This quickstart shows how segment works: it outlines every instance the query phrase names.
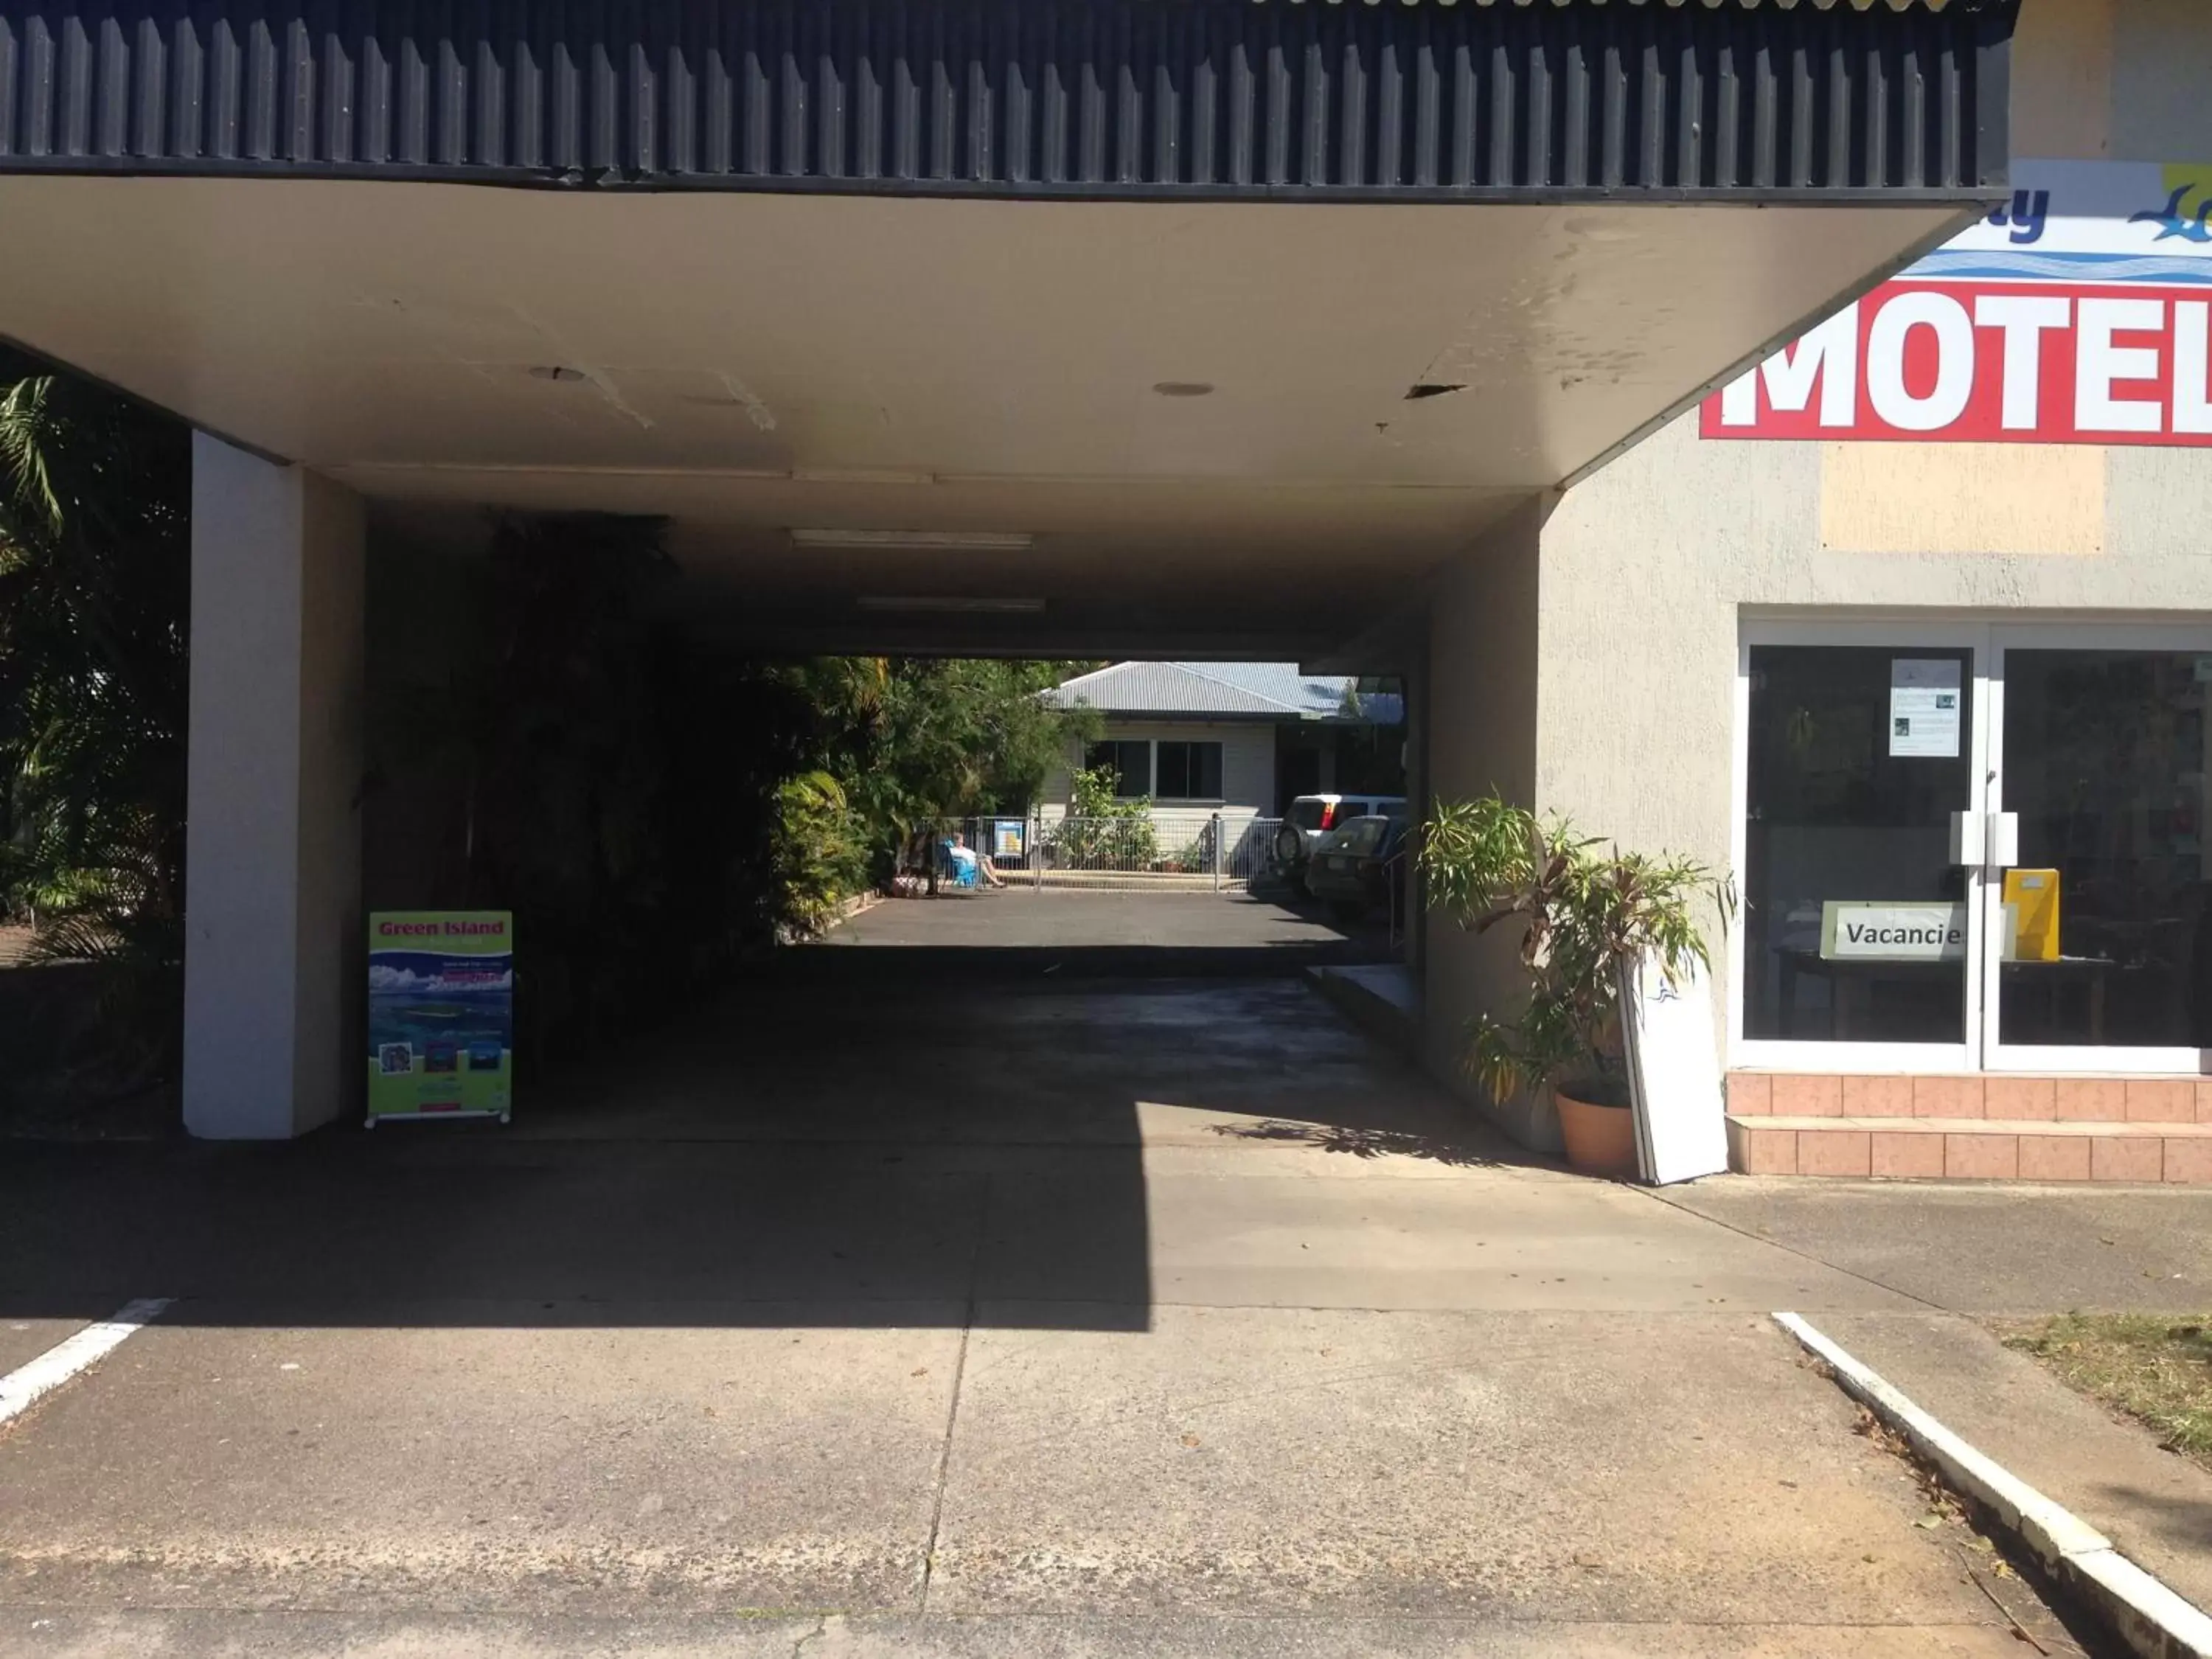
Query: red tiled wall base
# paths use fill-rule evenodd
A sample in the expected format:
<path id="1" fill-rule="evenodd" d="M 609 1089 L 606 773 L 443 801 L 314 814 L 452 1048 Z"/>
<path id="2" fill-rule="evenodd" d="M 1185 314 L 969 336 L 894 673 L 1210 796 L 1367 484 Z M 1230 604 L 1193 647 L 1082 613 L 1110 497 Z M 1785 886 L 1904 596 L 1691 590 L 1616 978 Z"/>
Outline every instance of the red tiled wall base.
<path id="1" fill-rule="evenodd" d="M 1728 1079 L 1728 1129 L 1731 1168 L 1745 1173 L 1894 1177 L 2212 1183 L 2212 1079 L 2112 1079 L 2000 1076 L 1857 1076 L 1737 1072 Z"/>

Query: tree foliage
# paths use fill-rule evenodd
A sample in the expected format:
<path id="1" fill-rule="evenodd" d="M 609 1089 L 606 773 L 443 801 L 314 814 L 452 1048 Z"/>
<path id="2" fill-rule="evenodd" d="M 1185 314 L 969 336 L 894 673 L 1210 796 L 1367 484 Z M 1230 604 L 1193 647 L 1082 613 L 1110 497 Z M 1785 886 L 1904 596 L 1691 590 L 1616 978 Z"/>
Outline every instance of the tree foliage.
<path id="1" fill-rule="evenodd" d="M 0 362 L 0 909 L 36 915 L 33 957 L 96 963 L 113 1043 L 136 1063 L 167 1061 L 175 1053 L 182 939 L 189 580 L 189 438 L 183 427 L 106 391 L 6 355 Z"/>
<path id="2" fill-rule="evenodd" d="M 949 823 L 970 817 L 1022 811 L 1032 804 L 1052 768 L 1097 727 L 1097 716 L 1091 709 L 1059 710 L 1039 695 L 1092 664 L 977 659 L 847 658 L 814 660 L 783 670 L 817 718 L 814 766 L 840 780 L 866 847 L 872 874 L 882 876 Z"/>
<path id="3" fill-rule="evenodd" d="M 866 888 L 868 872 L 867 848 L 842 782 L 830 772 L 817 769 L 786 780 L 777 787 L 771 854 L 779 921 L 786 933 L 800 938 L 817 936 L 835 921 L 845 899 Z"/>

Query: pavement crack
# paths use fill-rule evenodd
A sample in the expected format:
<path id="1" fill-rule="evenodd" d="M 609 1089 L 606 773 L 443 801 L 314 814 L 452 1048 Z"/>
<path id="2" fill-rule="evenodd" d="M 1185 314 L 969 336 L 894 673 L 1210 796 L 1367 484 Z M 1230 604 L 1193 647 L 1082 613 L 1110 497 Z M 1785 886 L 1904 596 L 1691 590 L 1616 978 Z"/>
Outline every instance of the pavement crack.
<path id="1" fill-rule="evenodd" d="M 937 1468 L 929 1529 L 925 1549 L 919 1595 L 919 1613 L 927 1614 L 949 1479 L 949 1471 L 969 1353 L 979 1310 L 980 1263 L 989 1226 L 993 1184 L 989 1173 L 982 1175 L 975 1231 L 968 1276 L 968 1293 L 962 1329 L 951 1387 L 946 1423 Z"/>
<path id="2" fill-rule="evenodd" d="M 1959 1310 L 1856 1269 L 1830 1261 L 1807 1249 L 1707 1213 L 1675 1200 L 1661 1188 L 1650 1188 L 1631 1183 L 1628 1188 L 1679 1213 L 1711 1224 L 1755 1243 L 1765 1245 L 1888 1293 L 1902 1297 L 1930 1310 L 1952 1314 Z"/>
<path id="3" fill-rule="evenodd" d="M 816 1621 L 814 1627 L 799 1637 L 793 1646 L 791 1659 L 801 1659 L 802 1651 L 808 1644 L 825 1635 L 829 1620 L 826 1615 Z"/>

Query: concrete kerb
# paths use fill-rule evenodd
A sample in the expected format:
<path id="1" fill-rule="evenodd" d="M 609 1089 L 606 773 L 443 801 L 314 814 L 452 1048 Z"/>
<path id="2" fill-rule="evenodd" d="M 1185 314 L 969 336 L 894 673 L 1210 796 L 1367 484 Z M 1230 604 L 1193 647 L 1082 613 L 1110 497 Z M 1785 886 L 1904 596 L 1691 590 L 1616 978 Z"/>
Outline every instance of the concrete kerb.
<path id="1" fill-rule="evenodd" d="M 1383 1046 L 1410 1059 L 1418 1056 L 1421 1030 L 1418 1000 L 1410 973 L 1400 963 L 1355 965 L 1318 964 L 1306 969 L 1306 976 L 1321 995 L 1352 1022 Z"/>
<path id="2" fill-rule="evenodd" d="M 840 903 L 836 915 L 823 930 L 825 933 L 884 902 L 885 895 L 879 890 L 869 890 L 849 896 Z"/>
<path id="3" fill-rule="evenodd" d="M 2212 1618 L 2127 1559 L 2104 1535 L 1978 1451 L 1796 1313 L 1778 1311 L 1772 1317 L 1801 1344 L 1830 1367 L 1839 1385 L 1915 1448 L 1954 1488 L 1972 1499 L 2107 1621 L 2133 1651 L 2147 1659 L 2212 1659 Z"/>

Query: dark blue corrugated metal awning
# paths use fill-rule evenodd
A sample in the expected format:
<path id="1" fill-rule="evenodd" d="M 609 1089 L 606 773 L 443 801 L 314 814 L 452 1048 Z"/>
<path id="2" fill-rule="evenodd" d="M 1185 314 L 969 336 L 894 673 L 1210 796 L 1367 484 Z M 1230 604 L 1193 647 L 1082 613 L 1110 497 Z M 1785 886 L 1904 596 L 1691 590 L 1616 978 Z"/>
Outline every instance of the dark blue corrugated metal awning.
<path id="1" fill-rule="evenodd" d="M 2004 180 L 2008 52 L 2017 0 L 1820 3 L 1784 0 L 0 0 L 0 171 L 353 177 L 520 185 L 1032 196 L 1553 200 L 1583 195 L 1701 200 L 1970 199 Z"/>

